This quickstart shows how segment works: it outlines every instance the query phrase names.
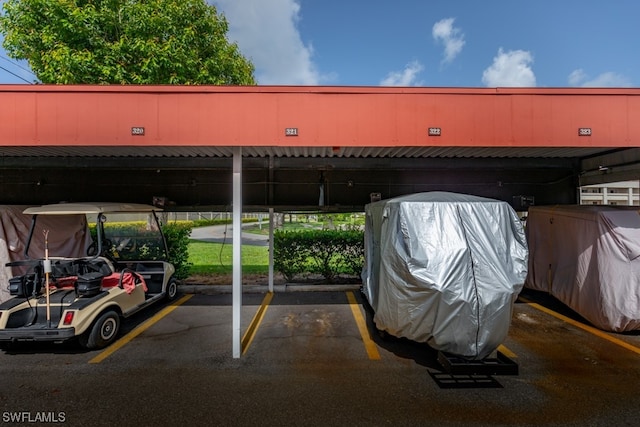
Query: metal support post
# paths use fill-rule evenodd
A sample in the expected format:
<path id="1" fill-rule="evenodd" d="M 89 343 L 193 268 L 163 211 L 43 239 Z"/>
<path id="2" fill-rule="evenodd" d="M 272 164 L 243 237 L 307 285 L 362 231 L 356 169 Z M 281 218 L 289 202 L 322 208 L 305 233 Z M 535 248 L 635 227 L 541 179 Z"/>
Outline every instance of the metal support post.
<path id="1" fill-rule="evenodd" d="M 242 261 L 241 257 L 242 253 L 242 220 L 241 216 L 242 212 L 242 147 L 234 147 L 233 152 L 233 218 L 232 222 L 233 234 L 232 240 L 233 244 L 232 251 L 233 264 L 232 279 L 232 310 L 233 358 L 240 358 L 242 350 L 241 347 L 241 320 L 242 298 Z"/>
<path id="2" fill-rule="evenodd" d="M 274 292 L 274 230 L 274 209 L 269 207 L 269 259 L 268 282 L 269 292 Z"/>

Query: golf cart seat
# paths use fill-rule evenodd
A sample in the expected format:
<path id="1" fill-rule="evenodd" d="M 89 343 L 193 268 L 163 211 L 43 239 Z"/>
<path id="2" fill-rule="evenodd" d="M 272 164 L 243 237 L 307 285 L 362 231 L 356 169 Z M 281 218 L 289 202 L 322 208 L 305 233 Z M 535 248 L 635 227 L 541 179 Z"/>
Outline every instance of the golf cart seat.
<path id="1" fill-rule="evenodd" d="M 101 284 L 102 288 L 121 287 L 128 293 L 131 293 L 135 288 L 136 284 L 141 283 L 145 292 L 148 290 L 144 278 L 140 275 L 129 269 L 125 269 L 121 272 L 115 272 L 102 278 L 102 282 Z"/>

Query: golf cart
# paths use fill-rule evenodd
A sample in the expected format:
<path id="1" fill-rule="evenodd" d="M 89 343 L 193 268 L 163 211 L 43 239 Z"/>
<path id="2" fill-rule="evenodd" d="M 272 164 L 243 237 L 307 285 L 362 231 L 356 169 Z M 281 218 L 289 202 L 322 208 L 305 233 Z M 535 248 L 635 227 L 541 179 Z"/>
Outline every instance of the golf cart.
<path id="1" fill-rule="evenodd" d="M 176 298 L 177 282 L 172 276 L 175 270 L 167 260 L 167 246 L 155 212 L 159 209 L 149 205 L 112 203 L 62 203 L 28 208 L 23 213 L 32 215 L 31 227 L 24 248 L 24 259 L 8 262 L 7 267 L 12 267 L 13 275 L 8 284 L 11 299 L 0 304 L 0 348 L 19 341 L 40 341 L 61 342 L 76 338 L 83 347 L 90 349 L 102 348 L 113 342 L 117 337 L 121 320 L 158 301 Z M 38 224 L 38 220 L 50 226 L 56 223 L 49 220 L 71 215 L 79 216 L 83 222 L 82 234 L 62 235 L 67 245 L 48 241 L 50 230 Z M 49 253 L 49 248 L 56 246 L 56 251 L 78 244 L 70 239 L 82 240 L 81 250 L 70 256 L 66 253 Z M 90 233 L 87 225 L 88 221 L 95 222 L 95 229 Z"/>

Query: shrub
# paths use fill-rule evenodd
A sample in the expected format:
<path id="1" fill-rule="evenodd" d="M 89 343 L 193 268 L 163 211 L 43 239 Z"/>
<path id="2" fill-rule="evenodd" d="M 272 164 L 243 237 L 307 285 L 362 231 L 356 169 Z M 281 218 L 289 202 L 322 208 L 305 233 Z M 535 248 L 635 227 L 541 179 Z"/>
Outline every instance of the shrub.
<path id="1" fill-rule="evenodd" d="M 175 279 L 183 279 L 189 276 L 189 272 L 190 264 L 188 260 L 189 256 L 188 246 L 190 241 L 189 239 L 192 228 L 192 223 L 169 223 L 161 227 L 167 243 L 168 249 L 168 261 L 172 263 L 176 269 L 175 274 Z"/>
<path id="2" fill-rule="evenodd" d="M 362 268 L 364 260 L 364 237 L 362 231 L 354 230 L 345 231 L 325 230 L 284 231 L 277 231 L 274 235 L 274 268 L 279 271 L 290 281 L 297 275 L 307 272 L 321 274 L 328 282 L 333 282 L 337 275 L 345 273 L 355 275 L 359 274 Z"/>
<path id="3" fill-rule="evenodd" d="M 292 281 L 295 276 L 305 272 L 306 268 L 306 261 L 308 257 L 308 253 L 304 245 L 299 237 L 302 232 L 290 232 L 276 231 L 274 234 L 274 269 L 282 273 L 288 281 Z"/>
<path id="4" fill-rule="evenodd" d="M 352 229 L 350 230 L 339 232 L 342 245 L 341 249 L 342 269 L 345 273 L 358 276 L 361 274 L 364 263 L 364 232 L 361 230 Z"/>

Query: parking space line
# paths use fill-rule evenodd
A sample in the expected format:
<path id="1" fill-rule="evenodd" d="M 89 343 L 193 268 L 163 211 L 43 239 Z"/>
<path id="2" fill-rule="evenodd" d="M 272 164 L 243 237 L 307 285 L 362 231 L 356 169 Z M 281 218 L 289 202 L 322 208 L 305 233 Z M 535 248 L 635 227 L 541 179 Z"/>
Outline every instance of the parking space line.
<path id="1" fill-rule="evenodd" d="M 371 360 L 380 360 L 380 355 L 376 345 L 370 337 L 366 326 L 366 322 L 354 295 L 352 291 L 346 292 L 347 298 L 359 331 L 369 358 Z"/>
<path id="2" fill-rule="evenodd" d="M 115 342 L 89 361 L 90 364 L 98 364 L 121 348 L 140 334 L 188 300 L 194 295 L 192 294 L 187 294 L 181 298 L 157 313 L 152 317 L 139 325 L 127 334 Z"/>
<path id="3" fill-rule="evenodd" d="M 499 351 L 505 356 L 511 359 L 513 359 L 517 358 L 517 355 L 512 351 L 508 348 L 502 344 L 500 345 L 499 345 L 497 350 Z"/>
<path id="4" fill-rule="evenodd" d="M 260 307 L 256 313 L 245 333 L 241 340 L 242 354 L 245 354 L 254 338 L 259 325 L 264 317 L 267 309 L 274 295 L 273 292 L 267 292 Z"/>
<path id="5" fill-rule="evenodd" d="M 521 296 L 518 298 L 528 305 L 550 315 L 588 332 L 635 353 L 640 354 L 640 348 L 637 347 L 617 338 L 612 336 L 605 332 L 572 319 L 531 301 Z"/>

